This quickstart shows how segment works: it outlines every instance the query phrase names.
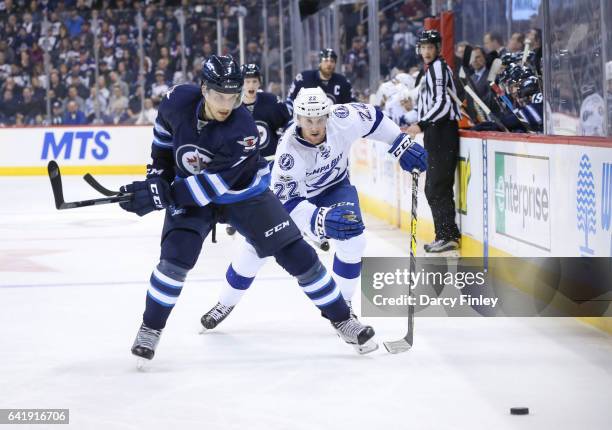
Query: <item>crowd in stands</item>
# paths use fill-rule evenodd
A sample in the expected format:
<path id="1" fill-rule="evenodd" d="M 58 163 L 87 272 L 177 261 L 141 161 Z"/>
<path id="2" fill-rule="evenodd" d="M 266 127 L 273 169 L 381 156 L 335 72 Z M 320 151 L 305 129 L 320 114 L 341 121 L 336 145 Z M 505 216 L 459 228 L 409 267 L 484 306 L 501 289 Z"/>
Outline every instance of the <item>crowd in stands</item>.
<path id="1" fill-rule="evenodd" d="M 198 81 L 202 60 L 217 50 L 217 12 L 221 18 L 222 53 L 239 57 L 237 13 L 245 14 L 246 49 L 245 62 L 263 66 L 264 35 L 260 0 L 225 1 L 218 10 L 212 1 L 184 1 L 184 46 L 182 40 L 176 2 L 123 0 L 60 0 L 26 1 L 0 0 L 0 125 L 91 124 L 152 124 L 162 97 L 174 84 Z M 383 91 L 379 90 L 373 100 L 383 107 L 391 96 L 402 97 L 392 103 L 395 118 L 399 120 L 402 105 L 408 112 L 415 103 L 414 81 L 420 62 L 415 50 L 416 40 L 430 9 L 429 1 L 407 0 L 400 3 L 381 0 L 379 8 L 380 76 L 389 79 Z M 337 71 L 346 74 L 361 100 L 369 100 L 369 68 L 367 27 L 362 21 L 365 1 L 341 6 L 341 60 Z M 496 113 L 499 106 L 486 81 L 493 59 L 506 53 L 522 51 L 525 35 L 517 33 L 505 44 L 499 35 L 489 32 L 484 38 L 482 48 L 474 47 L 468 74 L 474 78 L 477 91 Z M 269 48 L 266 58 L 268 77 L 266 90 L 281 95 L 280 80 L 279 19 L 271 6 L 267 18 Z M 141 12 L 144 56 L 140 56 L 137 14 Z M 475 121 L 481 113 L 470 103 L 466 110 Z M 534 43 L 531 48 L 537 53 L 540 34 L 527 35 Z M 466 43 L 457 43 L 456 54 L 462 58 Z"/>

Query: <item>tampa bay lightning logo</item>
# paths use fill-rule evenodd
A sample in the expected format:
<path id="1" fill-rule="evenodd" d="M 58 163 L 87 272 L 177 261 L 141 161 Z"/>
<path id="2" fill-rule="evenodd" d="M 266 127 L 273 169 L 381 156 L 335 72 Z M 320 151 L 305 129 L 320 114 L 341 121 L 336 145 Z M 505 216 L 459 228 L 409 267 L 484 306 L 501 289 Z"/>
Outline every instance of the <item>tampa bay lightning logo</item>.
<path id="1" fill-rule="evenodd" d="M 192 144 L 180 146 L 176 151 L 175 155 L 176 165 L 185 173 L 189 175 L 194 175 L 199 173 L 205 169 L 212 160 L 212 154 L 204 149 Z"/>
<path id="2" fill-rule="evenodd" d="M 294 165 L 294 159 L 290 154 L 286 154 L 286 153 L 281 155 L 278 161 L 279 165 L 279 167 L 283 170 L 290 170 Z"/>
<path id="3" fill-rule="evenodd" d="M 578 175 L 576 203 L 577 203 L 576 211 L 577 215 L 577 227 L 579 231 L 583 231 L 584 235 L 584 244 L 580 247 L 580 251 L 585 254 L 593 255 L 594 251 L 588 246 L 589 234 L 596 234 L 596 210 L 595 191 L 594 176 L 592 172 L 590 159 L 587 154 L 583 154 L 580 162 Z"/>
<path id="4" fill-rule="evenodd" d="M 335 115 L 340 118 L 344 118 L 348 117 L 349 113 L 349 111 L 347 107 L 341 105 L 341 106 L 336 107 L 333 112 L 334 112 Z"/>
<path id="5" fill-rule="evenodd" d="M 259 147 L 260 149 L 265 148 L 268 144 L 270 140 L 270 130 L 268 126 L 265 122 L 260 120 L 255 120 L 256 124 L 259 134 L 259 140 L 260 144 Z"/>

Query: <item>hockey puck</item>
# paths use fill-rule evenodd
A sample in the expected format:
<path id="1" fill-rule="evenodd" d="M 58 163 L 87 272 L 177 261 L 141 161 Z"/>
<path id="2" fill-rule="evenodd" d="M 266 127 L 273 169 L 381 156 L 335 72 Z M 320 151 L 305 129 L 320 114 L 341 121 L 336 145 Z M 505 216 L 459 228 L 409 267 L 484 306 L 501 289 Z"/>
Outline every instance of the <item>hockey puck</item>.
<path id="1" fill-rule="evenodd" d="M 525 407 L 511 407 L 510 410 L 511 415 L 528 415 L 529 413 L 529 408 Z"/>

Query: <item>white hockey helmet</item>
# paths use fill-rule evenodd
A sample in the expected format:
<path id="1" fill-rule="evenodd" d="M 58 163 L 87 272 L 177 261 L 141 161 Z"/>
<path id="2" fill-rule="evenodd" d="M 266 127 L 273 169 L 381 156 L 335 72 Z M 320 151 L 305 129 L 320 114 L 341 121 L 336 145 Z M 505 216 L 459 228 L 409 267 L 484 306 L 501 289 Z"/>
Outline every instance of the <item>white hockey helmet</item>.
<path id="1" fill-rule="evenodd" d="M 317 117 L 327 115 L 329 114 L 332 103 L 331 102 L 323 90 L 319 87 L 313 88 L 301 88 L 297 95 L 293 105 L 295 118 L 297 119 L 297 115 L 308 117 Z"/>

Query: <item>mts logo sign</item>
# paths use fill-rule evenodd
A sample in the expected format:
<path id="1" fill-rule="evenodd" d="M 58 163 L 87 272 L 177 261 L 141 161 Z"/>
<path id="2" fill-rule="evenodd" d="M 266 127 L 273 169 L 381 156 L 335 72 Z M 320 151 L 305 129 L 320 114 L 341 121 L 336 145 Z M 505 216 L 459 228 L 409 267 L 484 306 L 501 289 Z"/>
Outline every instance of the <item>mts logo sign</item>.
<path id="1" fill-rule="evenodd" d="M 82 131 L 46 132 L 44 136 L 41 160 L 54 159 L 63 159 L 67 160 L 74 159 L 84 159 L 90 156 L 97 160 L 102 160 L 106 158 L 109 152 L 108 143 L 110 139 L 110 134 L 104 130 L 95 132 L 90 130 L 84 130 Z"/>

